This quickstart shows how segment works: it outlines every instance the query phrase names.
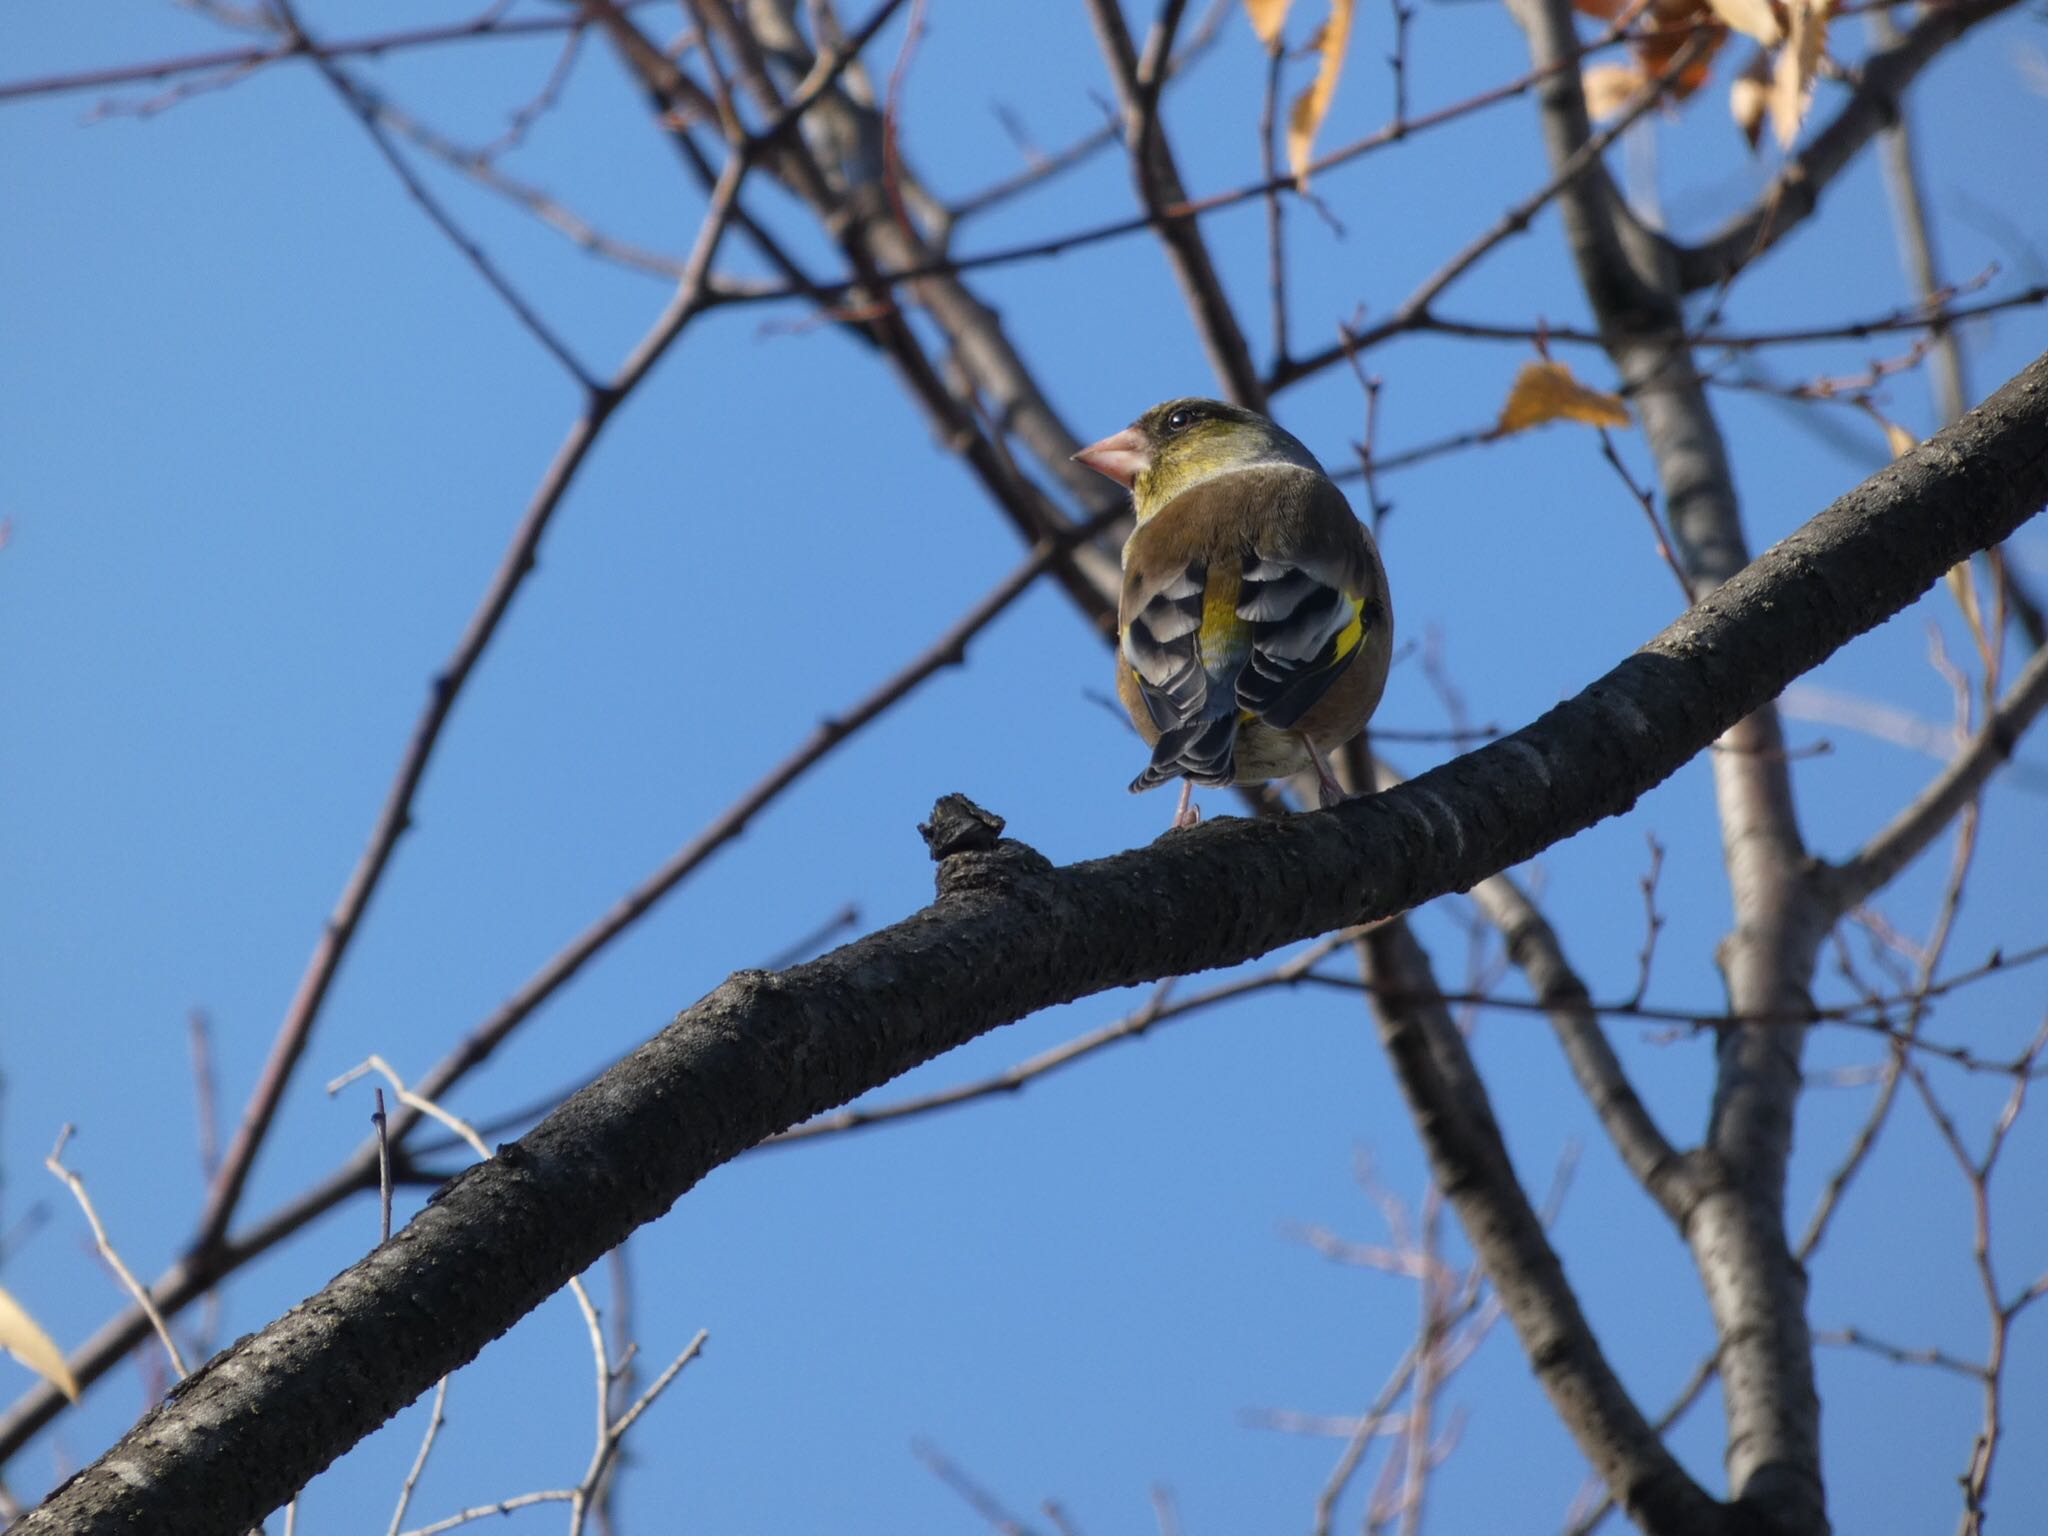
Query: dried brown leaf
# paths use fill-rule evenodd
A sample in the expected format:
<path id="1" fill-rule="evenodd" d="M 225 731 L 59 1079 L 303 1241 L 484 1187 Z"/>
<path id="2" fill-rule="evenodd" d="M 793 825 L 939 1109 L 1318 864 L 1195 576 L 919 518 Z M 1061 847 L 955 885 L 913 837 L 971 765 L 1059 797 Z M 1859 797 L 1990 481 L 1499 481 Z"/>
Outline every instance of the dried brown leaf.
<path id="1" fill-rule="evenodd" d="M 1565 364 L 1549 360 L 1527 362 L 1518 373 L 1494 432 L 1503 436 L 1556 420 L 1573 420 L 1596 426 L 1626 428 L 1631 419 L 1621 398 L 1589 387 L 1578 381 Z"/>
<path id="2" fill-rule="evenodd" d="M 1610 117 L 1621 111 L 1636 94 L 1648 84 L 1648 78 L 1637 64 L 1604 63 L 1589 67 L 1582 72 L 1582 87 L 1589 116 L 1595 120 Z"/>
<path id="3" fill-rule="evenodd" d="M 1768 47 L 1775 47 L 1785 36 L 1769 0 L 1706 0 L 1717 19 L 1734 31 L 1753 38 Z"/>
<path id="4" fill-rule="evenodd" d="M 1636 61 L 1645 78 L 1660 79 L 1666 76 L 1681 50 L 1697 37 L 1700 41 L 1691 58 L 1667 87 L 1666 102 L 1675 104 L 1692 96 L 1708 81 L 1715 58 L 1730 33 L 1718 29 L 1700 35 L 1696 24 L 1708 16 L 1703 6 L 1668 10 L 1654 6 L 1652 12 L 1653 29 L 1635 46 Z"/>
<path id="5" fill-rule="evenodd" d="M 1314 138 L 1329 110 L 1348 43 L 1355 0 L 1332 0 L 1329 16 L 1314 40 L 1319 62 L 1316 80 L 1293 102 L 1287 137 L 1289 168 L 1298 183 L 1305 187 Z"/>
<path id="6" fill-rule="evenodd" d="M 1945 581 L 1962 614 L 1980 655 L 1988 655 L 1987 634 L 1973 569 L 1970 561 L 1966 560 L 1950 568 L 1945 574 Z"/>
<path id="7" fill-rule="evenodd" d="M 1262 45 L 1272 49 L 1278 44 L 1292 0 L 1243 0 L 1252 27 Z"/>
<path id="8" fill-rule="evenodd" d="M 1771 117 L 1774 134 L 1782 148 L 1792 147 L 1811 102 L 1813 79 L 1825 50 L 1828 22 L 1826 0 L 1788 0 L 1790 31 L 1783 48 L 1778 51 L 1771 92 Z"/>
<path id="9" fill-rule="evenodd" d="M 1751 57 L 1730 85 L 1729 106 L 1731 116 L 1752 152 L 1758 148 L 1769 105 L 1769 89 L 1772 67 L 1770 54 L 1761 48 L 1752 51 Z"/>
<path id="10" fill-rule="evenodd" d="M 0 1347 L 75 1402 L 78 1398 L 78 1388 L 61 1352 L 50 1338 L 9 1293 L 0 1288 Z"/>

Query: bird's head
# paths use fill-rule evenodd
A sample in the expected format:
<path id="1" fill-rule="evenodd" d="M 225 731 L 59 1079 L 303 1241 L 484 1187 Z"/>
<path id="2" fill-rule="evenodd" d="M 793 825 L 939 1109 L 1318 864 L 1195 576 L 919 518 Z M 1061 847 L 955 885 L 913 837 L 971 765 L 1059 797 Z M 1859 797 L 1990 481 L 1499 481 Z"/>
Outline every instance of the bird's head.
<path id="1" fill-rule="evenodd" d="M 1124 430 L 1082 449 L 1073 458 L 1131 490 L 1136 517 L 1142 522 L 1193 485 L 1212 476 L 1261 464 L 1287 464 L 1320 472 L 1320 465 L 1297 439 L 1257 412 L 1213 399 L 1186 396 L 1155 405 Z"/>

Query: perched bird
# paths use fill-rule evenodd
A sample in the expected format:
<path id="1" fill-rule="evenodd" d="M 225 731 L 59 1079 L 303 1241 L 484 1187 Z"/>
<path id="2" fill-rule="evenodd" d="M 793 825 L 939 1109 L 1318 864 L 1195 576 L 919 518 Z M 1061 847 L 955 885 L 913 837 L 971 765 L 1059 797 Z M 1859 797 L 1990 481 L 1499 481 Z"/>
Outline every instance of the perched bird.
<path id="1" fill-rule="evenodd" d="M 1192 787 L 1268 781 L 1314 766 L 1326 807 L 1343 798 L 1327 754 L 1360 731 L 1381 697 L 1391 656 L 1392 621 L 1384 572 L 1371 537 L 1312 454 L 1295 437 L 1253 411 L 1210 399 L 1182 398 L 1156 405 L 1125 430 L 1084 448 L 1075 459 L 1131 489 L 1137 526 L 1123 550 L 1117 693 L 1153 754 L 1130 788 L 1138 793 L 1180 777 L 1184 782 L 1174 825 L 1193 825 Z"/>

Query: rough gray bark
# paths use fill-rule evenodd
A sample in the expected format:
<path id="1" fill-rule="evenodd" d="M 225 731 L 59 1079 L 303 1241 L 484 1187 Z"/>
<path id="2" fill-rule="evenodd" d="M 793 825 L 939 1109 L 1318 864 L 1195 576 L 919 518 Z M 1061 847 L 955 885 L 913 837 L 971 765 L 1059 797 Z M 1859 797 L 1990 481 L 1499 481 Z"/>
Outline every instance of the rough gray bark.
<path id="1" fill-rule="evenodd" d="M 757 1141 L 988 1030 L 1045 1006 L 1118 986 L 1234 963 L 1313 934 L 1402 910 L 1473 883 L 1619 811 L 1831 651 L 1914 600 L 1959 559 L 2005 537 L 2048 499 L 2048 358 L 2040 359 L 1977 411 L 1837 502 L 1592 685 L 1520 731 L 1384 794 L 1327 811 L 1260 822 L 1220 821 L 1124 855 L 1058 869 L 1019 843 L 958 847 L 941 861 L 936 903 L 894 926 L 786 973 L 740 972 L 518 1141 L 448 1186 L 400 1233 L 283 1318 L 216 1357 L 17 1527 L 21 1535 L 149 1530 L 157 1536 L 244 1532 L 345 1450 L 719 1165 Z"/>
<path id="2" fill-rule="evenodd" d="M 1730 1497 L 1787 1536 L 1824 1536 L 1829 1527 L 1820 1457 L 1820 1409 L 1806 1309 L 1806 1279 L 1785 1235 L 1783 1200 L 1801 1078 L 1802 1029 L 1733 1024 L 1719 1031 L 1714 1098 L 1705 1142 L 1682 1160 L 1687 1186 L 1683 1203 L 1664 1200 L 1690 1247 L 1715 1323 L 1727 1434 L 1724 1456 Z M 1566 190 L 1560 203 L 1569 244 L 1612 362 L 1633 397 L 1663 492 L 1676 556 L 1691 597 L 1713 594 L 1749 562 L 1749 550 L 1724 442 L 1685 335 L 1683 261 L 1629 213 L 1603 166 L 1593 165 Z M 1779 718 L 1768 703 L 1729 728 L 1711 765 L 1735 922 L 1716 952 L 1732 1014 L 1796 1019 L 1805 1007 L 1818 949 L 1836 915 L 1812 885 Z M 1519 0 L 1516 10 L 1537 67 L 1557 70 L 1543 94 L 1541 121 L 1551 161 L 1560 170 L 1582 155 L 1591 130 L 1574 62 L 1579 41 L 1568 0 Z M 1579 1030 L 1574 1070 L 1618 1081 L 1618 1064 L 1587 1055 L 1588 1032 Z M 1844 118 L 1820 139 L 1840 146 Z M 1803 183 L 1809 209 L 1821 182 Z M 1631 1129 L 1609 1116 L 1609 1130 Z"/>

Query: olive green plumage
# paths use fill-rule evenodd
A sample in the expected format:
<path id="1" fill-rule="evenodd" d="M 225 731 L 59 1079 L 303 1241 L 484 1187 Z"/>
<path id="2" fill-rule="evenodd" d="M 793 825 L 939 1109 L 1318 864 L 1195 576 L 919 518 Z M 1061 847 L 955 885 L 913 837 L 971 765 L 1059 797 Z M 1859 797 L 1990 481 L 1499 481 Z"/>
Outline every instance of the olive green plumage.
<path id="1" fill-rule="evenodd" d="M 1326 755 L 1361 729 L 1381 698 L 1391 653 L 1392 623 L 1384 572 L 1371 539 L 1339 490 L 1300 441 L 1255 412 L 1212 400 L 1188 398 L 1157 405 L 1128 428 L 1076 456 L 1131 488 L 1138 526 L 1124 548 L 1117 692 L 1153 755 L 1132 790 L 1147 790 L 1175 778 L 1214 785 L 1265 781 L 1315 767 L 1328 803 L 1337 793 Z"/>

